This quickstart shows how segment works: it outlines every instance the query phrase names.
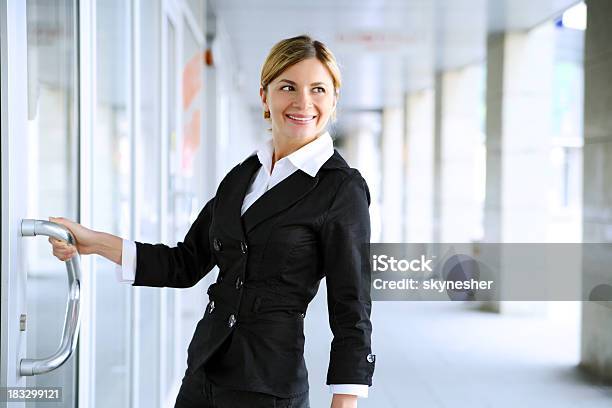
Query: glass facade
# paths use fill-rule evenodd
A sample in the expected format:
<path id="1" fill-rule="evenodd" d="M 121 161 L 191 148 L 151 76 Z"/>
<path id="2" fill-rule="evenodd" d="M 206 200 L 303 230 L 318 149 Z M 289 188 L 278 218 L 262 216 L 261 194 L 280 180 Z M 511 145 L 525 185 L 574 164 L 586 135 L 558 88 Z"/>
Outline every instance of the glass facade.
<path id="1" fill-rule="evenodd" d="M 28 96 L 27 129 L 30 168 L 20 181 L 27 187 L 27 218 L 40 218 L 41 214 L 78 219 L 78 95 L 76 5 L 74 1 L 60 1 L 52 4 L 43 0 L 28 0 L 26 5 L 27 17 Z M 27 358 L 44 358 L 54 354 L 62 338 L 68 286 L 65 266 L 49 254 L 49 243 L 44 239 L 26 239 L 24 243 L 28 287 L 26 293 L 27 301 L 25 326 L 27 331 Z M 44 375 L 27 377 L 26 385 L 30 387 L 44 387 L 62 384 L 64 396 L 61 407 L 73 407 L 76 394 L 76 360 L 72 358 L 58 369 Z M 32 403 L 26 406 L 45 406 L 45 403 Z"/>

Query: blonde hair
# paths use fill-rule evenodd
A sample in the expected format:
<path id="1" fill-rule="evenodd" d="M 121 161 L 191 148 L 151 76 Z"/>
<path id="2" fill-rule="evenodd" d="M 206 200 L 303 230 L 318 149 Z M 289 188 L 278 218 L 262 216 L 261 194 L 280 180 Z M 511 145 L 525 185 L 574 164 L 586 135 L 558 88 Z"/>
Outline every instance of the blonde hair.
<path id="1" fill-rule="evenodd" d="M 313 39 L 307 35 L 302 35 L 282 40 L 275 44 L 271 49 L 262 67 L 261 74 L 260 85 L 266 93 L 268 85 L 289 67 L 306 59 L 313 58 L 317 58 L 328 70 L 332 79 L 336 99 L 339 95 L 339 91 L 341 86 L 341 76 L 339 68 L 335 58 L 331 51 L 326 45 L 319 41 Z M 264 111 L 263 115 L 265 119 L 270 119 L 270 111 Z M 332 120 L 335 120 L 336 114 L 335 109 L 332 115 Z"/>

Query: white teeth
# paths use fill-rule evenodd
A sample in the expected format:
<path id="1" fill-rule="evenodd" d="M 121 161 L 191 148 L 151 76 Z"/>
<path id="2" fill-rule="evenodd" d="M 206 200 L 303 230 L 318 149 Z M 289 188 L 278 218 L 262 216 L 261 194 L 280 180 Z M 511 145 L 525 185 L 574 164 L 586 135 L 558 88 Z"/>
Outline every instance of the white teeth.
<path id="1" fill-rule="evenodd" d="M 290 118 L 294 120 L 306 122 L 311 120 L 315 117 L 314 116 L 309 118 L 298 118 L 290 115 L 286 115 Z"/>

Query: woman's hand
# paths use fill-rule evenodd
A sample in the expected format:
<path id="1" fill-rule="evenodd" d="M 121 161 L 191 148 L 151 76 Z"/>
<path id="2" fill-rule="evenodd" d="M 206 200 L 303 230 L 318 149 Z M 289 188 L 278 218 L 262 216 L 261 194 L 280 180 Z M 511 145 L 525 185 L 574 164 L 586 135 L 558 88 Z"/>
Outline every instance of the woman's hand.
<path id="1" fill-rule="evenodd" d="M 94 246 L 96 244 L 98 233 L 95 231 L 87 228 L 78 223 L 62 217 L 49 217 L 49 221 L 59 224 L 61 224 L 68 228 L 76 240 L 76 247 L 62 240 L 51 237 L 48 239 L 53 248 L 53 255 L 62 261 L 66 261 L 78 253 L 83 255 L 95 253 Z"/>
<path id="2" fill-rule="evenodd" d="M 349 394 L 333 394 L 332 402 L 331 404 L 331 408 L 357 408 L 357 396 Z"/>

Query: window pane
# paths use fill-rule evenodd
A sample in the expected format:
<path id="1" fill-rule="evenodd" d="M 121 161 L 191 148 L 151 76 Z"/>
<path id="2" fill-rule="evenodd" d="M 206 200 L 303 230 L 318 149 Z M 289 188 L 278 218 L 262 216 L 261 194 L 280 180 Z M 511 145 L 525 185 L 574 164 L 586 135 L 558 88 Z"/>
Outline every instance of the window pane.
<path id="1" fill-rule="evenodd" d="M 139 72 L 140 90 L 139 110 L 140 114 L 140 132 L 136 144 L 136 175 L 138 182 L 134 190 L 139 195 L 138 199 L 136 239 L 148 242 L 160 242 L 160 226 L 161 174 L 160 153 L 161 141 L 160 75 L 161 25 L 160 13 L 161 7 L 159 0 L 140 2 L 140 68 Z M 140 287 L 133 290 L 138 293 L 139 311 L 135 324 L 138 335 L 134 350 L 136 376 L 134 392 L 138 394 L 139 407 L 146 408 L 158 406 L 160 399 L 160 340 L 160 299 L 161 291 L 157 288 Z"/>
<path id="2" fill-rule="evenodd" d="M 49 216 L 61 216 L 77 220 L 78 188 L 78 110 L 76 105 L 78 88 L 77 75 L 76 21 L 74 0 L 52 2 L 28 0 L 26 7 L 27 16 L 28 90 L 28 141 L 31 166 L 27 174 L 28 196 L 27 218 L 44 219 Z M 61 340 L 68 292 L 66 266 L 51 255 L 49 243 L 43 238 L 22 240 L 26 252 L 27 290 L 26 294 L 27 308 L 27 358 L 48 358 L 56 351 Z M 26 378 L 26 385 L 30 387 L 63 386 L 63 402 L 54 406 L 73 407 L 76 396 L 76 359 L 74 355 L 59 368 L 46 374 Z M 49 405 L 44 403 L 27 402 L 26 406 L 31 407 Z"/>
<path id="3" fill-rule="evenodd" d="M 130 142 L 129 133 L 130 57 L 129 53 L 130 35 L 130 3 L 120 0 L 99 0 L 96 6 L 97 25 L 96 30 L 97 54 L 95 132 L 93 143 L 94 155 L 93 172 L 94 186 L 92 190 L 93 200 L 94 228 L 124 237 L 129 237 L 130 215 Z M 95 257 L 95 270 L 95 401 L 97 407 L 129 406 L 129 375 L 130 297 L 131 286 L 118 283 L 115 274 L 115 264 L 101 257 Z"/>

